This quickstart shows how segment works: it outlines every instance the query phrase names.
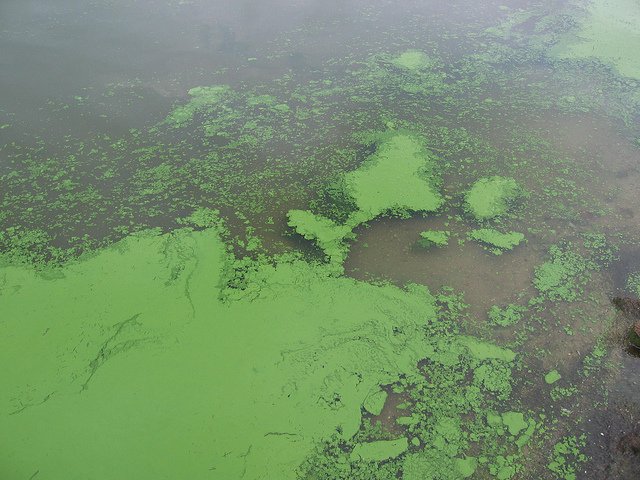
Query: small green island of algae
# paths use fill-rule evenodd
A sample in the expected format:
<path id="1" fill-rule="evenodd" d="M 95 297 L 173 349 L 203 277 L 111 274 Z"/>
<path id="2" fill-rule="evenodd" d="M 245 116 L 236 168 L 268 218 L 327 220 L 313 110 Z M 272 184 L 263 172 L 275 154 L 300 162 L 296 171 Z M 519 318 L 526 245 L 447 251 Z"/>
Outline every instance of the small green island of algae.
<path id="1" fill-rule="evenodd" d="M 288 213 L 289 225 L 306 238 L 315 240 L 334 266 L 341 266 L 348 251 L 347 242 L 354 228 L 384 214 L 395 214 L 399 215 L 417 212 L 433 212 L 439 209 L 444 200 L 438 189 L 437 158 L 425 148 L 421 139 L 415 134 L 407 132 L 389 132 L 378 136 L 376 150 L 365 163 L 355 170 L 344 174 L 342 183 L 345 195 L 353 199 L 355 207 L 343 224 L 337 224 L 332 220 L 308 211 L 292 210 Z"/>
<path id="2" fill-rule="evenodd" d="M 502 216 L 506 214 L 511 204 L 523 194 L 523 190 L 515 179 L 506 177 L 496 176 L 486 178 L 481 178 L 474 183 L 465 195 L 465 209 L 477 220 L 482 221 L 491 219 Z"/>
<path id="3" fill-rule="evenodd" d="M 514 474 L 521 458 L 509 439 L 527 440 L 520 431 L 492 427 L 483 419 L 502 405 L 494 396 L 508 394 L 514 352 L 455 332 L 457 327 L 439 316 L 435 298 L 424 286 L 373 285 L 334 275 L 330 266 L 303 260 L 296 253 L 251 263 L 234 259 L 221 239 L 221 226 L 214 213 L 200 211 L 184 224 L 215 225 L 197 232 L 187 227 L 162 235 L 154 231 L 137 234 L 53 272 L 37 272 L 23 265 L 2 264 L 3 288 L 0 305 L 7 314 L 0 327 L 0 358 L 5 365 L 20 363 L 21 369 L 3 369 L 0 426 L 6 434 L 0 442 L 0 461 L 11 478 L 27 477 L 37 470 L 50 478 L 210 478 L 214 471 L 216 478 L 309 478 L 302 466 L 314 460 L 313 451 L 332 438 L 345 443 L 348 472 L 377 470 L 387 460 L 387 470 L 423 472 L 446 469 L 471 475 L 477 467 L 495 471 L 511 455 Z M 415 419 L 405 437 L 354 440 L 361 427 L 365 405 L 378 412 L 386 397 L 380 387 L 399 383 L 412 395 Z M 481 444 L 482 458 L 465 456 L 472 442 Z M 478 418 L 470 424 L 465 418 L 471 408 Z M 244 282 L 229 282 L 241 270 Z M 369 478 L 350 474 L 343 478 Z M 428 367 L 419 362 L 429 358 Z"/>
<path id="4" fill-rule="evenodd" d="M 449 237 L 450 233 L 447 231 L 439 231 L 429 230 L 420 233 L 420 238 L 417 243 L 420 247 L 429 249 L 433 246 L 439 247 L 443 247 L 447 245 L 449 241 Z"/>
<path id="5" fill-rule="evenodd" d="M 500 255 L 505 251 L 511 250 L 520 244 L 524 239 L 524 234 L 517 232 L 511 232 L 503 233 L 491 228 L 473 229 L 469 234 L 469 238 L 477 241 L 487 246 L 490 251 L 496 255 Z"/>

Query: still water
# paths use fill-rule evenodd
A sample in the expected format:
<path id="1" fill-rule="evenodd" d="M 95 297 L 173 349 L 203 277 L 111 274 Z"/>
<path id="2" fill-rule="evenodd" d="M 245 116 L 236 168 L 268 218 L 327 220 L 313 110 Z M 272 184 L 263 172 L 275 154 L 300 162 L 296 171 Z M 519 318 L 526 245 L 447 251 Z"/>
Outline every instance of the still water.
<path id="1" fill-rule="evenodd" d="M 640 337 L 640 226 L 637 207 L 640 203 L 640 4 L 635 0 L 551 1 L 226 1 L 220 0 L 138 1 L 3 0 L 0 5 L 0 356 L 0 479 L 200 478 L 205 479 L 636 479 L 640 474 Z"/>

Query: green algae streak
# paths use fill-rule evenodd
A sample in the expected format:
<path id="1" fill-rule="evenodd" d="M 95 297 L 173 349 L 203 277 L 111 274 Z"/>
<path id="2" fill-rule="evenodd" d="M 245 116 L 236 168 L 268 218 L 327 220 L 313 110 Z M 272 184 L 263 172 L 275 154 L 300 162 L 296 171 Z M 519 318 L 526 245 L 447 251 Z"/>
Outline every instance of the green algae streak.
<path id="1" fill-rule="evenodd" d="M 524 234 L 517 232 L 511 232 L 503 233 L 491 228 L 483 228 L 474 230 L 469 233 L 469 238 L 480 242 L 491 247 L 490 250 L 493 254 L 499 255 L 506 251 L 511 250 L 518 245 L 524 240 Z"/>
<path id="2" fill-rule="evenodd" d="M 465 208 L 475 219 L 480 221 L 487 220 L 506 214 L 512 202 L 522 195 L 522 190 L 514 178 L 495 176 L 488 178 L 482 178 L 474 183 L 465 196 Z"/>
<path id="3" fill-rule="evenodd" d="M 433 246 L 442 247 L 446 246 L 448 244 L 450 232 L 446 231 L 436 231 L 430 230 L 419 233 L 421 238 L 417 243 L 420 246 L 424 248 L 429 248 Z"/>

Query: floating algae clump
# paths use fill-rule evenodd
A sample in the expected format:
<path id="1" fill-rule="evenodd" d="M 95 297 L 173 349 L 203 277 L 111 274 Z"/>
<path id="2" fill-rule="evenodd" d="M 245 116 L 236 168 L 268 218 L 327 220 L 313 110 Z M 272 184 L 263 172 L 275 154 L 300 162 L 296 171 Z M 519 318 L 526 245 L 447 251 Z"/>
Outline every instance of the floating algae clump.
<path id="1" fill-rule="evenodd" d="M 338 225 L 329 219 L 312 213 L 308 211 L 298 210 L 292 210 L 288 212 L 288 225 L 294 228 L 298 234 L 309 240 L 315 240 L 316 243 L 324 252 L 331 261 L 341 263 L 348 250 L 344 242 L 345 238 L 351 233 L 351 228 L 345 225 Z"/>
<path id="2" fill-rule="evenodd" d="M 517 232 L 513 232 L 503 233 L 491 228 L 484 228 L 474 230 L 469 233 L 469 238 L 481 242 L 490 247 L 489 250 L 494 254 L 499 255 L 508 250 L 512 250 L 516 246 L 520 244 L 524 238 L 524 234 Z"/>
<path id="3" fill-rule="evenodd" d="M 524 313 L 527 309 L 524 307 L 513 304 L 510 304 L 503 308 L 496 306 L 492 306 L 488 312 L 488 317 L 491 324 L 505 327 L 514 325 L 520 321 Z"/>
<path id="4" fill-rule="evenodd" d="M 636 296 L 640 297 L 640 273 L 634 272 L 629 275 L 627 279 L 626 286 L 629 290 L 633 292 Z"/>
<path id="5" fill-rule="evenodd" d="M 551 259 L 536 268 L 535 271 L 534 285 L 543 297 L 550 300 L 557 300 L 572 301 L 576 299 L 580 293 L 582 285 L 585 283 L 588 270 L 595 267 L 587 259 L 577 253 L 570 251 L 571 245 L 562 248 L 554 244 L 550 249 Z"/>
<path id="6" fill-rule="evenodd" d="M 352 459 L 359 459 L 367 461 L 381 461 L 396 457 L 405 452 L 408 447 L 408 442 L 406 438 L 402 438 L 397 440 L 378 441 L 374 442 L 357 444 L 351 454 Z"/>
<path id="7" fill-rule="evenodd" d="M 190 101 L 185 104 L 178 107 L 166 118 L 165 122 L 173 125 L 179 127 L 191 121 L 195 113 L 208 106 L 215 105 L 231 90 L 227 85 L 214 85 L 216 86 L 198 87 L 192 88 L 188 92 L 191 97 Z"/>
<path id="8" fill-rule="evenodd" d="M 353 200 L 354 211 L 349 214 L 344 224 L 339 225 L 330 220 L 307 211 L 293 210 L 288 213 L 289 225 L 306 238 L 315 240 L 329 258 L 334 266 L 340 266 L 349 250 L 345 242 L 355 227 L 384 214 L 406 215 L 415 212 L 432 212 L 438 210 L 444 201 L 438 190 L 439 177 L 436 168 L 437 158 L 425 148 L 421 140 L 415 134 L 403 132 L 393 132 L 380 135 L 376 152 L 362 165 L 357 169 L 344 175 L 340 184 L 344 190 L 342 196 Z"/>
<path id="9" fill-rule="evenodd" d="M 41 275 L 24 266 L 2 266 L 3 290 L 0 307 L 4 314 L 0 329 L 0 361 L 7 365 L 21 363 L 21 369 L 4 369 L 0 375 L 0 428 L 5 434 L 0 441 L 0 463 L 11 478 L 25 478 L 37 470 L 51 478 L 209 478 L 213 470 L 216 477 L 233 479 L 296 478 L 296 470 L 320 443 L 337 434 L 347 442 L 360 430 L 363 404 L 379 411 L 385 399 L 372 400 L 372 394 L 405 378 L 426 382 L 417 365 L 425 357 L 448 369 L 445 377 L 438 377 L 441 368 L 434 369 L 429 384 L 433 390 L 439 383 L 453 395 L 452 372 L 461 372 L 460 383 L 466 378 L 462 364 L 475 368 L 487 363 L 512 361 L 515 353 L 471 337 L 457 337 L 437 317 L 435 299 L 425 287 L 415 285 L 402 289 L 389 285 L 373 285 L 333 275 L 331 268 L 291 255 L 243 266 L 243 288 L 226 287 L 237 265 L 221 238 L 214 211 L 198 211 L 193 217 L 200 224 L 217 226 L 197 232 L 184 228 L 162 236 L 152 232 L 132 236 L 110 247 L 64 267 L 57 275 Z M 447 424 L 459 425 L 469 407 L 438 394 L 429 401 L 429 420 L 440 426 L 420 437 L 440 439 Z M 406 438 L 388 444 L 360 441 L 353 458 L 392 458 L 408 448 Z M 462 442 L 454 450 L 446 449 L 446 461 L 458 464 L 468 443 Z M 476 400 L 481 387 L 468 387 Z"/>
<path id="10" fill-rule="evenodd" d="M 346 190 L 354 199 L 359 210 L 351 216 L 347 223 L 352 227 L 386 213 L 433 212 L 443 204 L 443 199 L 437 188 L 436 157 L 425 149 L 421 140 L 416 135 L 408 133 L 395 133 L 387 136 L 378 144 L 376 152 L 359 168 L 345 175 Z"/>
<path id="11" fill-rule="evenodd" d="M 436 231 L 430 230 L 419 233 L 421 238 L 417 243 L 420 246 L 424 248 L 429 248 L 433 246 L 442 247 L 447 245 L 448 243 L 450 233 L 447 231 Z"/>
<path id="12" fill-rule="evenodd" d="M 546 374 L 544 378 L 546 383 L 548 384 L 552 384 L 556 382 L 561 379 L 561 375 L 558 371 L 554 369 Z"/>
<path id="13" fill-rule="evenodd" d="M 511 204 L 524 193 L 521 188 L 514 178 L 495 176 L 493 177 L 478 179 L 465 195 L 465 209 L 478 220 L 486 220 L 501 216 L 506 214 Z"/>

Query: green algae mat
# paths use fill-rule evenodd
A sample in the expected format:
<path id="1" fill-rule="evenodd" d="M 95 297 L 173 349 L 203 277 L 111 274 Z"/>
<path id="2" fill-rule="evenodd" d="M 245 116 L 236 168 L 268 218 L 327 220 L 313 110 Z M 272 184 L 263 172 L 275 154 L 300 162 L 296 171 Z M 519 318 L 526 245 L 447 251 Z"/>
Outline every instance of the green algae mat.
<path id="1" fill-rule="evenodd" d="M 636 479 L 640 466 L 636 446 L 640 438 L 639 360 L 627 339 L 640 311 L 640 228 L 637 215 L 640 154 L 640 87 L 636 57 L 638 5 L 626 0 L 588 2 L 423 4 L 372 2 L 351 18 L 309 11 L 310 22 L 279 27 L 270 37 L 241 37 L 230 27 L 200 27 L 196 36 L 221 65 L 205 70 L 193 59 L 184 59 L 179 74 L 163 83 L 130 79 L 53 97 L 30 113 L 0 108 L 0 480 L 172 479 L 281 480 Z M 206 2 L 195 1 L 166 6 L 175 19 L 208 11 Z M 117 128 L 119 108 L 135 127 Z M 1 34 L 0 46 L 14 44 Z M 133 110 L 146 113 L 135 123 Z"/>

